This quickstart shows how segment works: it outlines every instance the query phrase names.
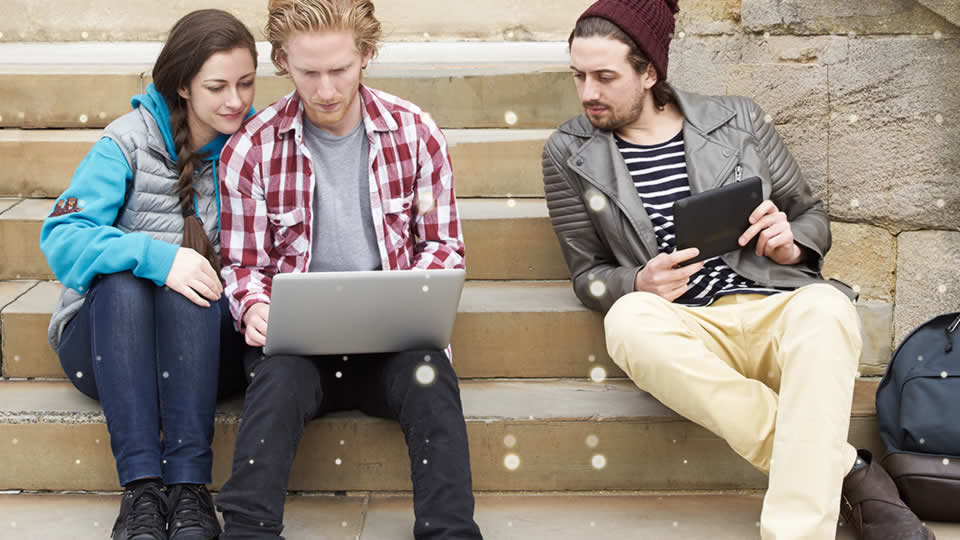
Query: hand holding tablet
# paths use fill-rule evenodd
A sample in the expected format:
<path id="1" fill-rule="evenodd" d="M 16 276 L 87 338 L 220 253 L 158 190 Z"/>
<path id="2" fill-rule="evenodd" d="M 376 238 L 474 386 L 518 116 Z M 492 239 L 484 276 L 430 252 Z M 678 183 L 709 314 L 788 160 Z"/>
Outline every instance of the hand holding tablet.
<path id="1" fill-rule="evenodd" d="M 759 211 L 763 200 L 761 179 L 757 177 L 752 177 L 745 180 L 693 195 L 674 203 L 674 218 L 678 251 L 693 248 L 699 248 L 699 255 L 689 260 L 687 264 L 712 258 L 745 246 L 754 239 L 769 221 L 766 214 L 758 214 L 755 222 L 750 219 Z"/>

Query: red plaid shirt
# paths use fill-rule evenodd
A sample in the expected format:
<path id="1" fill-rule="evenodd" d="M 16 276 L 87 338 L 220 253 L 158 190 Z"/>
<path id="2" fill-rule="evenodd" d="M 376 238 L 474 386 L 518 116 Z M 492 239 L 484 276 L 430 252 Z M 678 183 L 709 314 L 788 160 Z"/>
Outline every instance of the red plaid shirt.
<path id="1" fill-rule="evenodd" d="M 303 107 L 295 91 L 249 119 L 228 142 L 221 153 L 221 241 L 222 275 L 233 315 L 241 331 L 244 313 L 255 303 L 270 303 L 272 277 L 278 273 L 307 271 L 311 260 L 314 191 L 316 182 L 303 139 Z M 361 85 L 362 119 L 369 142 L 369 176 L 372 216 L 384 270 L 464 268 L 464 248 L 453 187 L 452 168 L 443 134 L 429 116 L 412 103 Z"/>

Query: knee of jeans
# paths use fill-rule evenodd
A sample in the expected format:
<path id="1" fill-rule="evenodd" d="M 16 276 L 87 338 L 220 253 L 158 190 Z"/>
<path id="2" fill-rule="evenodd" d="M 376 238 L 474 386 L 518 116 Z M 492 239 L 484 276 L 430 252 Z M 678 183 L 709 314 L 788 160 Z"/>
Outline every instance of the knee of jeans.
<path id="1" fill-rule="evenodd" d="M 134 276 L 132 272 L 127 271 L 101 275 L 92 290 L 98 295 L 102 294 L 117 295 L 131 299 L 151 293 L 156 286 L 150 281 Z"/>
<path id="2" fill-rule="evenodd" d="M 247 376 L 250 380 L 247 391 L 247 397 L 255 396 L 258 401 L 266 401 L 270 407 L 286 407 L 295 406 L 315 397 L 319 399 L 321 390 L 316 370 L 306 358 L 294 356 L 274 356 L 265 358 L 253 366 Z"/>
<path id="3" fill-rule="evenodd" d="M 393 383 L 398 390 L 404 391 L 417 385 L 425 387 L 457 389 L 457 376 L 448 357 L 444 351 L 424 349 L 409 351 L 394 360 L 403 363 L 394 371 L 400 374 Z"/>
<path id="4" fill-rule="evenodd" d="M 265 356 L 251 367 L 247 377 L 250 382 L 247 388 L 247 396 L 256 395 L 258 399 L 265 399 L 273 403 L 291 403 L 296 401 L 299 396 L 307 386 L 309 381 L 314 381 L 316 372 L 308 373 L 306 364 L 308 359 L 296 356 Z"/>

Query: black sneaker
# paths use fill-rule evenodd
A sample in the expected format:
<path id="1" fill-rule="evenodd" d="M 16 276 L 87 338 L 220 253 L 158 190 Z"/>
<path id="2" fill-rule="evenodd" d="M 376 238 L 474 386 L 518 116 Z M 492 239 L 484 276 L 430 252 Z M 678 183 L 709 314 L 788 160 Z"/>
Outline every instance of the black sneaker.
<path id="1" fill-rule="evenodd" d="M 120 510 L 111 535 L 112 540 L 167 540 L 166 528 L 168 505 L 167 499 L 158 482 L 148 482 L 131 489 L 125 489 L 122 498 Z"/>
<path id="2" fill-rule="evenodd" d="M 169 488 L 168 498 L 172 507 L 167 520 L 169 540 L 208 540 L 220 538 L 221 528 L 215 512 L 211 495 L 205 485 L 189 484 L 177 484 Z"/>

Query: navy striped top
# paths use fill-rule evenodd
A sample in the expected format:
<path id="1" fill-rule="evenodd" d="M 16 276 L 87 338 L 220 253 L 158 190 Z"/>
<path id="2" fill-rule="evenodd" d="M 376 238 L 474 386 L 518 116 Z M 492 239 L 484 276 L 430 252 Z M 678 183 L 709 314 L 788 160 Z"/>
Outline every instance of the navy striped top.
<path id="1" fill-rule="evenodd" d="M 659 253 L 671 253 L 676 250 L 676 239 L 674 227 L 673 203 L 691 195 L 686 166 L 683 133 L 682 131 L 667 142 L 653 146 L 637 145 L 616 137 L 618 148 L 627 165 L 635 186 L 653 225 L 657 240 Z M 760 286 L 737 274 L 718 257 L 705 260 L 704 267 L 690 279 L 690 289 L 674 302 L 694 306 L 709 305 L 718 298 L 730 294 L 756 293 L 770 295 L 781 291 L 773 288 Z"/>

